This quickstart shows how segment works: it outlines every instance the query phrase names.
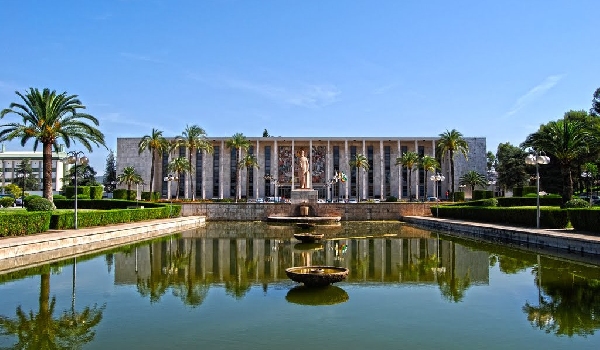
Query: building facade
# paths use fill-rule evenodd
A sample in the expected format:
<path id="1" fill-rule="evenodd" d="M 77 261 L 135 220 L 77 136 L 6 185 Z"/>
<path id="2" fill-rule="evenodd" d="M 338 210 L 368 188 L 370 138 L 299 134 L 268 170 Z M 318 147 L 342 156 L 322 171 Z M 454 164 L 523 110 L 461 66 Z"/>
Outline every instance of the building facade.
<path id="1" fill-rule="evenodd" d="M 333 200 L 356 198 L 361 200 L 370 199 L 385 199 L 391 196 L 401 199 L 409 199 L 409 181 L 412 199 L 422 199 L 436 194 L 443 199 L 450 186 L 450 170 L 447 156 L 443 157 L 440 172 L 446 177 L 445 181 L 433 183 L 423 169 L 415 169 L 409 179 L 408 171 L 395 162 L 404 152 L 413 151 L 421 157 L 425 155 L 435 156 L 438 137 L 401 138 L 395 137 L 344 138 L 340 137 L 248 137 L 251 147 L 241 155 L 253 154 L 259 166 L 247 168 L 241 167 L 239 173 L 240 187 L 237 186 L 239 158 L 239 150 L 226 148 L 228 137 L 210 138 L 214 151 L 210 153 L 202 151 L 192 155 L 192 174 L 186 173 L 176 180 L 164 181 L 169 174 L 168 164 L 177 157 L 189 157 L 188 150 L 183 146 L 162 155 L 161 159 L 155 161 L 153 190 L 160 192 L 163 198 L 171 197 L 192 198 L 192 182 L 196 198 L 206 199 L 217 198 L 235 198 L 237 189 L 241 197 L 253 198 L 272 197 L 290 198 L 291 189 L 299 188 L 298 161 L 302 150 L 309 159 L 310 177 L 309 187 L 319 191 L 319 198 Z M 143 191 L 150 191 L 151 151 L 138 152 L 138 145 L 142 138 L 117 138 L 117 173 L 122 172 L 124 167 L 133 166 L 144 180 Z M 465 137 L 470 149 L 467 159 L 461 154 L 455 154 L 455 183 L 458 188 L 458 178 L 465 172 L 473 170 L 486 175 L 486 138 Z M 350 162 L 358 154 L 364 155 L 368 161 L 368 169 L 350 167 Z M 337 175 L 344 174 L 346 180 L 342 181 Z"/>
<path id="2" fill-rule="evenodd" d="M 43 153 L 31 151 L 7 151 L 3 143 L 0 147 L 0 181 L 3 189 L 7 184 L 14 183 L 22 188 L 22 174 L 19 174 L 17 170 L 21 163 L 25 159 L 29 159 L 33 170 L 31 175 L 39 179 L 40 186 L 39 191 L 42 191 L 43 181 L 42 183 L 43 173 Z M 58 152 L 52 152 L 52 188 L 54 192 L 60 191 L 63 185 L 62 179 L 70 167 L 65 160 L 67 156 L 62 147 Z"/>

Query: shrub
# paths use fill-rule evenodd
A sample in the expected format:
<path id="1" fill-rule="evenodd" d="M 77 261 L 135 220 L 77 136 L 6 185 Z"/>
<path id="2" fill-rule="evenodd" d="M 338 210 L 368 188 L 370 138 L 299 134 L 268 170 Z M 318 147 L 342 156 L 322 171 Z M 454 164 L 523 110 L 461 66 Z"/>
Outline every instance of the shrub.
<path id="1" fill-rule="evenodd" d="M 53 199 L 56 200 L 62 200 L 67 199 L 67 197 L 63 195 L 57 194 L 58 195 L 53 195 Z"/>
<path id="2" fill-rule="evenodd" d="M 389 196 L 386 198 L 386 202 L 397 202 L 397 198 L 394 196 Z"/>
<path id="3" fill-rule="evenodd" d="M 464 202 L 465 200 L 465 192 L 455 192 L 451 195 L 453 196 L 453 200 L 457 202 Z"/>
<path id="4" fill-rule="evenodd" d="M 597 209 L 584 209 L 576 208 L 574 209 L 568 209 L 569 214 L 569 218 L 574 230 L 579 231 L 586 231 L 590 232 L 599 233 L 600 231 L 600 211 Z"/>
<path id="5" fill-rule="evenodd" d="M 85 194 L 78 194 L 77 197 L 77 199 L 90 199 L 90 196 Z"/>
<path id="6" fill-rule="evenodd" d="M 497 207 L 498 205 L 498 200 L 495 198 L 490 198 L 482 200 L 482 206 L 487 207 Z"/>
<path id="7" fill-rule="evenodd" d="M 50 212 L 35 212 L 17 211 L 11 212 L 5 211 L 0 213 L 0 237 L 11 236 L 24 236 L 30 234 L 45 232 L 49 229 L 51 214 Z"/>
<path id="8" fill-rule="evenodd" d="M 1 205 L 4 209 L 5 208 L 13 206 L 15 199 L 9 196 L 5 196 L 7 197 L 1 197 L 0 200 L 0 207 Z"/>
<path id="9" fill-rule="evenodd" d="M 589 202 L 586 200 L 578 198 L 575 198 L 568 201 L 564 204 L 564 208 L 570 209 L 571 208 L 589 208 L 590 206 Z"/>
<path id="10" fill-rule="evenodd" d="M 52 211 L 56 208 L 52 202 L 45 198 L 40 197 L 38 198 L 32 198 L 26 206 L 27 211 Z"/>
<path id="11" fill-rule="evenodd" d="M 42 196 L 36 195 L 28 195 L 30 196 L 26 196 L 23 201 L 25 207 L 28 207 L 29 203 L 34 199 L 39 198 L 43 198 Z"/>
<path id="12" fill-rule="evenodd" d="M 101 186 L 91 186 L 89 187 L 90 189 L 89 197 L 92 199 L 102 199 L 103 194 L 104 190 L 103 192 L 104 187 L 100 185 Z"/>
<path id="13" fill-rule="evenodd" d="M 160 199 L 160 193 L 158 192 L 142 192 L 141 195 L 141 199 L 147 201 L 156 201 Z"/>

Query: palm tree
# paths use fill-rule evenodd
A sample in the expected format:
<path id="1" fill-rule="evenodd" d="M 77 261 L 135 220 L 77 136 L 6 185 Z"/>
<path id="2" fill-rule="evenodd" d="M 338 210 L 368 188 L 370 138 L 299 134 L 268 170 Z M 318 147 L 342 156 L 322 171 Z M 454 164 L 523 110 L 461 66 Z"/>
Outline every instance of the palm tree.
<path id="1" fill-rule="evenodd" d="M 571 172 L 572 164 L 580 157 L 587 154 L 589 149 L 598 142 L 598 138 L 596 134 L 586 127 L 585 123 L 580 120 L 576 120 L 568 118 L 564 118 L 557 121 L 552 121 L 547 124 L 541 126 L 537 132 L 529 135 L 521 145 L 522 148 L 533 147 L 535 150 L 548 152 L 552 157 L 559 164 L 563 181 L 562 201 L 565 203 L 570 200 L 573 194 L 573 182 Z"/>
<path id="2" fill-rule="evenodd" d="M 190 180 L 189 182 L 191 187 L 192 200 L 195 200 L 196 193 L 194 187 L 194 171 L 195 167 L 193 166 L 194 162 L 192 157 L 196 152 L 205 151 L 212 153 L 213 149 L 212 145 L 207 138 L 205 130 L 197 125 L 186 125 L 186 127 L 182 134 L 182 142 L 188 150 L 188 161 L 190 165 Z"/>
<path id="3" fill-rule="evenodd" d="M 472 170 L 471 170 L 461 176 L 459 180 L 459 185 L 461 185 L 470 186 L 471 190 L 471 195 L 473 192 L 475 187 L 478 186 L 484 187 L 487 185 L 486 176 L 477 172 L 478 171 Z"/>
<path id="4" fill-rule="evenodd" d="M 367 170 L 370 168 L 369 163 L 367 158 L 364 154 L 360 154 L 360 153 L 355 155 L 354 159 L 350 160 L 349 164 L 351 168 L 357 168 L 357 200 L 360 201 L 361 199 L 361 195 L 359 190 L 360 188 L 360 170 L 362 169 Z"/>
<path id="5" fill-rule="evenodd" d="M 157 129 L 153 128 L 151 134 L 143 136 L 141 140 L 138 145 L 138 153 L 140 154 L 146 150 L 148 150 L 151 154 L 150 186 L 151 198 L 154 190 L 155 161 L 167 148 L 168 141 L 162 136 L 163 132 Z"/>
<path id="6" fill-rule="evenodd" d="M 142 177 L 138 174 L 132 166 L 129 166 L 124 168 L 122 173 L 117 176 L 117 182 L 120 184 L 126 183 L 127 187 L 127 196 L 128 200 L 131 200 L 130 196 L 131 192 L 131 188 L 132 184 L 141 184 L 143 181 Z"/>
<path id="7" fill-rule="evenodd" d="M 254 167 L 258 169 L 260 168 L 258 162 L 258 160 L 254 154 L 246 154 L 239 163 L 239 167 L 244 167 L 248 173 L 249 168 Z M 248 192 L 249 188 L 249 176 L 246 176 L 246 196 L 247 200 L 250 197 Z"/>
<path id="8" fill-rule="evenodd" d="M 250 147 L 250 143 L 246 137 L 241 133 L 235 133 L 231 138 L 226 141 L 226 146 L 229 148 L 235 148 L 238 153 L 238 160 L 242 160 L 242 151 L 246 150 Z M 236 191 L 235 198 L 236 202 L 241 195 L 240 178 L 240 166 L 236 165 Z"/>
<path id="9" fill-rule="evenodd" d="M 421 167 L 424 169 L 425 173 L 425 196 L 427 196 L 427 185 L 428 173 L 431 172 L 435 172 L 438 167 L 439 169 L 439 164 L 437 160 L 433 157 L 428 155 L 426 155 L 421 158 L 419 162 Z"/>
<path id="10" fill-rule="evenodd" d="M 177 175 L 176 179 L 177 183 L 177 190 L 176 199 L 179 199 L 179 184 L 183 174 L 190 171 L 191 166 L 187 159 L 184 156 L 173 159 L 168 165 L 168 170 L 171 172 L 175 172 Z"/>
<path id="11" fill-rule="evenodd" d="M 469 147 L 467 141 L 463 137 L 462 133 L 458 132 L 455 128 L 449 131 L 447 130 L 439 135 L 440 139 L 438 142 L 437 149 L 438 153 L 442 156 L 447 153 L 450 162 L 451 180 L 451 188 L 453 195 L 452 194 L 454 200 L 455 184 L 455 177 L 454 156 L 456 152 L 462 153 L 466 159 L 468 159 Z"/>
<path id="12" fill-rule="evenodd" d="M 52 182 L 52 150 L 58 151 L 59 147 L 58 141 L 60 138 L 68 149 L 72 142 L 81 144 L 90 152 L 92 152 L 92 144 L 106 147 L 103 133 L 96 127 L 100 124 L 97 119 L 91 115 L 84 113 L 78 113 L 77 110 L 86 108 L 77 97 L 77 95 L 69 95 L 65 92 L 59 94 L 46 88 L 41 92 L 36 88 L 31 88 L 24 94 L 16 92 L 24 103 L 11 103 L 9 108 L 0 111 L 0 119 L 10 113 L 16 114 L 22 118 L 22 122 L 9 123 L 0 126 L 0 141 L 11 140 L 19 137 L 23 147 L 30 139 L 34 139 L 33 150 L 37 150 L 37 146 L 41 142 L 43 149 L 43 197 L 53 201 Z"/>
<path id="13" fill-rule="evenodd" d="M 408 172 L 408 177 L 407 181 L 408 185 L 408 195 L 410 200 L 412 197 L 412 172 L 414 168 L 418 165 L 419 161 L 419 157 L 418 153 L 412 151 L 408 151 L 401 155 L 401 156 L 396 158 L 396 165 L 400 165 L 403 167 L 407 168 Z"/>

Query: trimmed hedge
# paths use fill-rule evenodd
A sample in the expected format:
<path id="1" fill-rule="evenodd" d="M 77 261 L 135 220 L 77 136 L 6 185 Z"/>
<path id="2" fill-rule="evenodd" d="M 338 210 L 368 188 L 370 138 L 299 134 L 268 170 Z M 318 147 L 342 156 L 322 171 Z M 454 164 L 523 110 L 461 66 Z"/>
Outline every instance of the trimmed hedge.
<path id="1" fill-rule="evenodd" d="M 537 192 L 537 186 L 523 186 L 521 187 L 517 187 L 513 188 L 513 193 L 515 197 L 521 197 L 526 196 L 529 194 L 536 194 Z"/>
<path id="2" fill-rule="evenodd" d="M 600 233 L 600 209 L 594 208 L 588 209 L 579 208 L 577 209 L 568 209 L 571 224 L 576 231 L 587 231 L 596 233 Z"/>
<path id="3" fill-rule="evenodd" d="M 534 195 L 533 197 L 498 197 L 498 205 L 501 207 L 507 207 L 530 206 L 537 206 L 537 199 Z M 548 195 L 546 196 L 540 196 L 540 206 L 562 206 L 562 199 L 560 196 Z"/>
<path id="4" fill-rule="evenodd" d="M 86 195 L 90 198 L 91 189 L 90 186 L 79 186 L 78 184 L 77 189 L 77 194 L 80 195 Z M 65 186 L 63 187 L 64 195 L 68 198 L 74 198 L 75 194 L 75 187 L 73 186 Z M 93 186 L 96 187 L 98 186 Z"/>
<path id="5" fill-rule="evenodd" d="M 113 192 L 113 199 L 117 199 L 128 200 L 128 191 L 129 193 L 129 197 L 133 200 L 135 200 L 136 196 L 136 192 L 135 190 L 119 189 L 115 189 Z"/>
<path id="6" fill-rule="evenodd" d="M 482 199 L 493 198 L 494 196 L 493 191 L 487 190 L 474 190 L 472 194 L 472 200 L 478 200 Z"/>
<path id="7" fill-rule="evenodd" d="M 44 212 L 12 211 L 8 212 L 0 212 L 0 237 L 13 236 L 22 236 L 44 232 L 49 229 L 50 225 L 51 212 L 46 211 Z"/>
<path id="8" fill-rule="evenodd" d="M 104 188 L 102 185 L 97 185 L 99 186 L 90 186 L 90 198 L 93 199 L 102 199 L 103 196 Z"/>
<path id="9" fill-rule="evenodd" d="M 169 204 L 167 203 L 141 202 L 122 200 L 116 200 L 102 199 L 98 200 L 92 199 L 78 199 L 78 209 L 94 209 L 101 210 L 122 209 L 126 209 L 129 207 L 138 207 L 143 206 L 146 208 L 158 208 Z M 57 209 L 74 209 L 74 199 L 59 200 L 53 200 Z"/>
<path id="10" fill-rule="evenodd" d="M 15 199 L 11 197 L 5 196 L 7 197 L 1 197 L 0 200 L 0 206 L 2 206 L 4 208 L 12 207 L 15 201 Z"/>
<path id="11" fill-rule="evenodd" d="M 449 206 L 431 207 L 432 214 L 441 217 L 470 221 L 534 227 L 536 226 L 537 207 L 492 207 L 470 206 L 454 206 Z M 555 207 L 541 207 L 540 226 L 546 228 L 550 228 L 559 229 L 567 227 L 569 220 L 569 214 L 568 210 Z"/>
<path id="12" fill-rule="evenodd" d="M 78 228 L 97 226 L 102 226 L 120 223 L 125 223 L 134 222 L 157 219 L 161 219 L 180 216 L 181 210 L 181 206 L 177 205 L 166 205 L 153 208 L 102 210 L 96 211 L 78 211 Z M 60 213 L 53 213 L 50 222 L 50 228 L 55 229 L 70 229 L 74 228 L 74 213 L 62 212 Z"/>
<path id="13" fill-rule="evenodd" d="M 465 200 L 465 192 L 454 192 L 452 195 L 453 201 L 456 202 L 464 202 Z"/>
<path id="14" fill-rule="evenodd" d="M 142 192 L 141 195 L 141 199 L 145 201 L 158 201 L 160 198 L 160 193 L 158 192 Z"/>

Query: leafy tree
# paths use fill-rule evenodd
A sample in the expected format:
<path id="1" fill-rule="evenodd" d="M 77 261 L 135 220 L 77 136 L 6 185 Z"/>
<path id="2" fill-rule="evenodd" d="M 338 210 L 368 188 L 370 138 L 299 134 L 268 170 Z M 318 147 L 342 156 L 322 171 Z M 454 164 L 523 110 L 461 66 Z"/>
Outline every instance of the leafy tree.
<path id="1" fill-rule="evenodd" d="M 0 119 L 11 112 L 23 118 L 21 123 L 16 122 L 0 125 L 0 141 L 9 140 L 20 138 L 22 147 L 33 138 L 33 151 L 37 150 L 37 146 L 41 143 L 43 147 L 43 196 L 52 202 L 52 149 L 58 151 L 59 147 L 58 143 L 60 139 L 68 149 L 72 142 L 79 143 L 92 153 L 92 144 L 105 146 L 104 135 L 97 127 L 99 123 L 97 119 L 91 115 L 76 112 L 80 109 L 86 109 L 76 95 L 69 95 L 65 92 L 59 94 L 46 88 L 41 91 L 35 88 L 31 88 L 24 94 L 16 93 L 24 103 L 11 103 L 9 108 L 0 111 Z"/>
<path id="2" fill-rule="evenodd" d="M 428 180 L 427 182 L 429 172 L 435 173 L 436 169 L 439 168 L 439 164 L 437 160 L 433 157 L 428 155 L 426 155 L 421 158 L 419 162 L 420 166 L 424 169 L 425 173 L 425 195 L 427 195 L 427 186 Z"/>
<path id="3" fill-rule="evenodd" d="M 455 191 L 455 171 L 454 158 L 456 151 L 464 155 L 465 159 L 468 159 L 469 147 L 467 142 L 463 137 L 462 133 L 458 132 L 455 128 L 449 131 L 447 130 L 439 135 L 440 139 L 437 145 L 437 150 L 439 155 L 442 156 L 447 153 L 449 160 L 450 164 L 451 180 L 451 189 L 454 194 Z"/>
<path id="4" fill-rule="evenodd" d="M 592 106 L 590 113 L 593 116 L 599 117 L 600 115 L 600 88 L 597 88 L 593 95 Z"/>
<path id="5" fill-rule="evenodd" d="M 189 172 L 191 168 L 191 165 L 185 157 L 177 157 L 171 161 L 168 165 L 168 170 L 177 174 L 176 180 L 177 184 L 177 189 L 176 199 L 179 199 L 179 190 L 180 180 L 183 174 Z"/>
<path id="6" fill-rule="evenodd" d="M 496 157 L 493 152 L 489 151 L 486 153 L 487 163 L 487 170 L 490 171 L 491 171 L 493 167 L 494 169 L 498 166 L 498 162 Z"/>
<path id="7" fill-rule="evenodd" d="M 238 153 L 238 160 L 242 159 L 243 150 L 247 150 L 250 146 L 250 141 L 241 133 L 235 133 L 231 138 L 226 141 L 226 146 L 231 149 L 232 148 L 236 149 Z M 240 171 L 241 167 L 236 164 L 236 192 L 235 196 L 236 202 L 241 197 L 240 176 Z"/>
<path id="8" fill-rule="evenodd" d="M 212 153 L 213 149 L 212 145 L 207 138 L 205 130 L 197 125 L 187 125 L 186 128 L 182 134 L 181 142 L 188 150 L 188 162 L 191 166 L 189 171 L 190 175 L 191 196 L 192 200 L 195 200 L 196 192 L 194 188 L 195 181 L 193 180 L 195 167 L 193 165 L 196 157 L 192 158 L 193 155 L 200 151 L 205 151 Z"/>
<path id="9" fill-rule="evenodd" d="M 81 165 L 79 164 L 74 164 L 69 170 L 67 174 L 63 178 L 63 184 L 70 186 L 74 186 L 75 173 L 77 173 L 77 182 L 78 186 L 95 186 L 99 184 L 96 181 L 96 176 L 97 172 L 88 164 Z"/>
<path id="10" fill-rule="evenodd" d="M 270 136 L 266 128 L 265 128 L 263 132 L 262 137 L 270 137 Z"/>
<path id="11" fill-rule="evenodd" d="M 486 177 L 485 175 L 481 174 L 474 170 L 471 170 L 461 176 L 459 180 L 459 184 L 461 185 L 470 186 L 472 194 L 476 186 L 480 186 L 484 188 L 487 184 Z"/>
<path id="12" fill-rule="evenodd" d="M 111 193 L 115 190 L 116 186 L 117 179 L 116 166 L 116 162 L 113 150 L 110 150 L 108 155 L 106 159 L 106 165 L 103 183 L 106 192 Z"/>
<path id="13" fill-rule="evenodd" d="M 142 177 L 135 171 L 134 167 L 130 166 L 124 168 L 122 173 L 117 176 L 117 182 L 120 184 L 127 184 L 127 192 L 128 200 L 131 200 L 130 196 L 131 192 L 131 188 L 133 184 L 141 184 L 143 181 Z"/>
<path id="14" fill-rule="evenodd" d="M 240 167 L 244 167 L 248 173 L 249 168 L 250 168 L 254 167 L 258 169 L 260 168 L 258 162 L 258 160 L 255 155 L 251 154 L 246 154 L 242 159 L 239 164 Z M 246 199 L 250 198 L 250 194 L 248 193 L 249 187 L 249 176 L 246 176 Z"/>
<path id="15" fill-rule="evenodd" d="M 361 185 L 360 176 L 360 171 L 361 169 L 368 170 L 370 166 L 369 165 L 368 158 L 363 154 L 357 153 L 354 158 L 355 159 L 350 160 L 349 164 L 351 168 L 357 168 L 357 201 L 361 201 L 360 183 Z"/>
<path id="16" fill-rule="evenodd" d="M 154 185 L 155 165 L 156 159 L 158 159 L 163 152 L 168 149 L 168 144 L 167 140 L 163 136 L 163 131 L 158 130 L 153 128 L 151 134 L 143 136 L 141 140 L 138 145 L 138 153 L 140 154 L 146 150 L 148 150 L 151 154 L 151 160 L 150 183 L 150 192 L 154 192 Z"/>
<path id="17" fill-rule="evenodd" d="M 418 153 L 412 151 L 408 151 L 403 154 L 399 157 L 396 158 L 396 165 L 399 165 L 407 169 L 408 173 L 408 177 L 407 181 L 408 185 L 408 194 L 409 198 L 412 198 L 412 173 L 414 169 L 419 163 L 419 157 Z"/>
<path id="18" fill-rule="evenodd" d="M 560 166 L 563 183 L 562 196 L 563 204 L 570 200 L 573 194 L 573 182 L 571 170 L 572 165 L 583 155 L 587 155 L 592 145 L 597 144 L 598 140 L 597 134 L 586 127 L 585 123 L 579 120 L 570 118 L 564 118 L 557 121 L 552 121 L 545 125 L 541 125 L 538 131 L 529 135 L 521 145 L 524 148 L 531 147 L 537 150 L 546 152 L 550 154 L 550 158 Z"/>
<path id="19" fill-rule="evenodd" d="M 20 175 L 20 176 L 24 176 L 24 180 L 22 179 L 18 180 L 21 185 L 25 184 L 23 190 L 27 191 L 38 190 L 40 186 L 39 183 L 39 179 L 33 175 L 33 171 L 31 165 L 30 159 L 25 157 L 21 162 L 16 169 L 16 173 Z"/>
<path id="20" fill-rule="evenodd" d="M 497 158 L 498 164 L 496 168 L 498 175 L 498 185 L 506 190 L 507 189 L 522 186 L 528 183 L 529 179 L 529 176 L 526 171 L 525 157 L 528 155 L 524 150 L 518 147 L 514 146 L 507 142 L 499 144 L 497 150 Z"/>

